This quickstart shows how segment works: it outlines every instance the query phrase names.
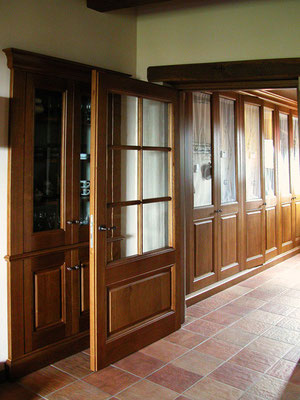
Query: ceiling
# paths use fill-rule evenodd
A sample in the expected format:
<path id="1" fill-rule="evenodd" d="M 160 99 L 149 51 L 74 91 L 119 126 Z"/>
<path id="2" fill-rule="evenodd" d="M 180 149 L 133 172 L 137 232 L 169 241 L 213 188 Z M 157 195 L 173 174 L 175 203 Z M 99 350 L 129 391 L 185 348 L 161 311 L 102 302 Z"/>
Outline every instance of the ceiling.
<path id="1" fill-rule="evenodd" d="M 271 92 L 287 98 L 292 100 L 297 101 L 297 89 L 290 88 L 286 89 L 270 89 L 266 91 Z"/>

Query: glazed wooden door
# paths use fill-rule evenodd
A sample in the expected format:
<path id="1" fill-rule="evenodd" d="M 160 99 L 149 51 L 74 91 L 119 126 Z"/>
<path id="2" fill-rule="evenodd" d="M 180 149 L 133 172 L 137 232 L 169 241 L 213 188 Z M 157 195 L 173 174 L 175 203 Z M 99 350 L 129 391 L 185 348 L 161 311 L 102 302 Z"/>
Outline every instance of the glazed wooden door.
<path id="1" fill-rule="evenodd" d="M 24 251 L 27 252 L 70 244 L 72 231 L 71 225 L 67 223 L 71 218 L 71 209 L 70 205 L 72 200 L 72 130 L 71 126 L 73 97 L 73 88 L 66 80 L 62 79 L 28 74 L 26 85 L 26 104 L 24 168 L 26 172 L 24 184 Z"/>
<path id="2" fill-rule="evenodd" d="M 237 126 L 237 111 L 239 107 L 239 97 L 234 94 L 230 95 L 219 95 L 217 101 L 217 114 L 216 118 L 218 130 L 218 161 L 217 165 L 218 169 L 218 224 L 218 234 L 217 243 L 219 251 L 218 261 L 219 279 L 224 279 L 240 271 L 241 265 L 241 250 L 242 246 L 241 233 L 241 200 L 238 175 L 240 171 L 239 165 L 240 161 L 240 144 Z"/>
<path id="3" fill-rule="evenodd" d="M 186 93 L 186 125 L 185 129 L 186 165 L 186 179 L 187 194 L 186 198 L 187 222 L 187 259 L 188 277 L 187 288 L 188 294 L 218 281 L 218 256 L 217 237 L 218 231 L 217 220 L 218 210 L 217 203 L 218 199 L 217 186 L 217 136 L 214 131 L 215 125 L 213 112 L 218 101 L 218 96 L 203 92 Z"/>
<path id="4" fill-rule="evenodd" d="M 275 127 L 275 117 L 276 111 L 275 106 L 270 104 L 266 105 L 264 102 L 263 113 L 263 164 L 264 192 L 265 214 L 265 259 L 266 261 L 274 257 L 278 254 L 278 248 L 280 244 L 278 240 L 278 212 L 279 212 L 277 191 L 278 193 L 277 171 L 276 164 L 277 166 L 278 153 L 275 149 Z"/>
<path id="5" fill-rule="evenodd" d="M 245 267 L 250 268 L 263 264 L 265 251 L 265 224 L 263 204 L 264 194 L 264 188 L 262 175 L 262 137 L 263 115 L 261 103 L 252 98 L 244 96 L 244 134 L 243 139 L 244 143 L 245 191 L 245 230 L 244 234 L 246 238 L 246 260 Z"/>
<path id="6" fill-rule="evenodd" d="M 178 135 L 176 135 L 178 94 L 175 90 L 131 79 L 112 76 L 94 71 L 92 82 L 92 111 L 91 170 L 91 236 L 90 240 L 91 310 L 91 369 L 96 370 L 109 364 L 172 332 L 180 327 L 181 316 L 179 231 L 178 174 Z"/>
<path id="7" fill-rule="evenodd" d="M 279 107 L 279 182 L 280 194 L 281 216 L 281 252 L 286 252 L 294 247 L 293 228 L 293 219 L 292 194 L 291 171 L 291 154 L 292 132 L 292 118 L 288 110 L 282 107 Z"/>
<path id="8" fill-rule="evenodd" d="M 300 246 L 300 160 L 299 127 L 298 115 L 294 114 L 292 116 L 293 143 L 292 154 L 292 182 L 293 198 L 292 196 L 293 204 L 293 210 L 294 230 L 293 234 L 294 238 L 294 246 Z"/>

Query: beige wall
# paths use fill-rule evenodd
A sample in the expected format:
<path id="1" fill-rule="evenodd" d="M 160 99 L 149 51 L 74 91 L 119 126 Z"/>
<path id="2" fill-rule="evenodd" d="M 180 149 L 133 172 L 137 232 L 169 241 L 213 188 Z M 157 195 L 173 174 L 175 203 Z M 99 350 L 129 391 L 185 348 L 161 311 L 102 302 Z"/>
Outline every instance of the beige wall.
<path id="1" fill-rule="evenodd" d="M 300 31 L 299 17 L 300 13 L 300 0 L 294 0 L 241 0 L 223 4 L 205 5 L 172 10 L 170 6 L 160 6 L 144 7 L 139 9 L 137 24 L 137 77 L 145 79 L 148 65 L 160 65 L 240 60 L 271 58 L 300 57 L 300 47 L 299 43 Z"/>
<path id="2" fill-rule="evenodd" d="M 2 361 L 7 359 L 7 295 L 6 288 L 7 284 L 6 265 L 3 258 L 7 251 L 6 230 L 7 208 L 6 200 L 7 196 L 7 141 L 9 84 L 10 74 L 6 64 L 6 58 L 1 49 L 9 47 L 13 47 L 36 52 L 129 73 L 134 75 L 136 71 L 136 17 L 134 11 L 126 11 L 102 14 L 86 8 L 86 0 L 0 0 L 0 198 L 1 205 L 0 210 L 0 338 L 0 370 Z"/>

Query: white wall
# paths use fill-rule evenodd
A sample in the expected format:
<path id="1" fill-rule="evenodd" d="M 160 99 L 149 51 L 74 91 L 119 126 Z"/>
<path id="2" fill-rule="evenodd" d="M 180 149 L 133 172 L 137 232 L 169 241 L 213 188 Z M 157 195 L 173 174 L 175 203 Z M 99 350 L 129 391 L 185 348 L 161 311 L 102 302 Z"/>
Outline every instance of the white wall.
<path id="1" fill-rule="evenodd" d="M 6 228 L 7 212 L 7 157 L 8 105 L 10 74 L 6 64 L 6 58 L 1 49 L 13 47 L 111 69 L 135 75 L 136 69 L 136 18 L 135 11 L 124 11 L 103 14 L 86 8 L 86 0 L 0 0 L 0 203 L 0 343 L 0 370 L 1 362 L 7 359 L 7 287 L 6 264 L 3 259 L 7 252 Z"/>
<path id="2" fill-rule="evenodd" d="M 255 59 L 296 57 L 300 57 L 300 47 L 299 43 L 300 31 L 299 17 L 300 13 L 300 0 L 241 0 L 214 4 L 205 3 L 201 6 L 191 6 L 187 8 L 178 7 L 176 9 L 166 5 L 139 8 L 137 24 L 137 77 L 146 79 L 147 67 L 151 65 L 164 65 Z"/>

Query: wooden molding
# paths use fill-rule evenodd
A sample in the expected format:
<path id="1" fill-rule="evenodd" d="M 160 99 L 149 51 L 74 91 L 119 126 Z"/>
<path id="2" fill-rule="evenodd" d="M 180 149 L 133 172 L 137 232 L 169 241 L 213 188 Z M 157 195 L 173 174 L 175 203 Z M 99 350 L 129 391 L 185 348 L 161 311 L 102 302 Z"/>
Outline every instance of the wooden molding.
<path id="1" fill-rule="evenodd" d="M 7 48 L 2 50 L 6 54 L 7 60 L 7 65 L 9 69 L 17 69 L 32 73 L 40 73 L 45 75 L 58 76 L 83 81 L 90 83 L 91 81 L 91 70 L 96 69 L 102 72 L 111 73 L 123 76 L 130 76 L 130 75 L 101 68 L 54 57 L 18 49 L 12 48 Z"/>
<path id="2" fill-rule="evenodd" d="M 138 7 L 136 6 L 141 6 L 149 4 L 155 4 L 165 2 L 170 4 L 171 0 L 87 0 L 87 7 L 97 11 L 102 12 L 110 11 L 120 9 Z"/>
<path id="3" fill-rule="evenodd" d="M 251 82 L 282 81 L 287 81 L 283 85 L 288 85 L 290 81 L 296 81 L 300 75 L 300 58 L 285 58 L 281 59 L 271 59 L 242 61 L 209 63 L 161 66 L 153 66 L 148 68 L 148 80 L 152 82 L 163 82 L 174 85 L 178 85 L 182 88 L 186 85 L 194 84 L 194 89 L 198 84 L 209 88 L 209 83 L 219 89 L 223 88 L 223 83 L 230 87 L 230 83 L 236 86 L 237 82 L 242 82 L 246 90 L 248 81 L 252 88 Z M 268 88 L 267 82 L 263 87 Z M 268 87 L 275 87 L 273 85 Z"/>

